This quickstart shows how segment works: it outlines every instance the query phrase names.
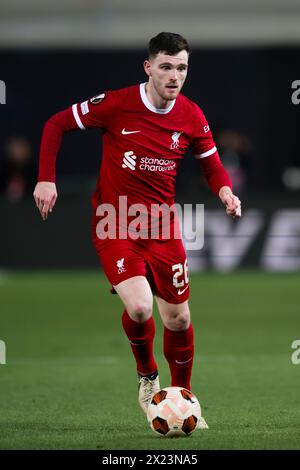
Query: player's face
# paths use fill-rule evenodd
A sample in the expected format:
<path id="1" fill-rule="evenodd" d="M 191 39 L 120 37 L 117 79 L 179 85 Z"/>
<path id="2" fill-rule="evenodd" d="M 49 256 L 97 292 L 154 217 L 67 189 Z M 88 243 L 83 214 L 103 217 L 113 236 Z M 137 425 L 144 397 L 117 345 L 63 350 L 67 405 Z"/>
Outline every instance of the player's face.
<path id="1" fill-rule="evenodd" d="M 145 70 L 148 75 L 157 94 L 164 100 L 174 100 L 180 92 L 187 76 L 188 62 L 188 52 L 184 50 L 175 55 L 170 55 L 160 52 L 153 58 L 145 62 Z"/>

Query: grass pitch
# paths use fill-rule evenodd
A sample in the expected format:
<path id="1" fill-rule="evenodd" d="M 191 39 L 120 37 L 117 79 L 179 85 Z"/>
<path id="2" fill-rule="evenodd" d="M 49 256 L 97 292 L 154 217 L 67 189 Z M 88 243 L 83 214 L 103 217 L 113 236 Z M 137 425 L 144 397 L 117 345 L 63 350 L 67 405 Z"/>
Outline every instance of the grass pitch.
<path id="1" fill-rule="evenodd" d="M 137 403 L 137 383 L 133 358 L 120 322 L 122 308 L 120 300 L 108 292 L 109 284 L 99 272 L 64 272 L 60 273 L 9 273 L 0 277 L 0 339 L 5 341 L 7 349 L 7 365 L 0 365 L 0 449 L 7 449 L 260 449 L 300 449 L 300 365 L 292 365 L 291 358 L 293 341 L 300 338 L 300 275 L 251 273 L 193 275 L 191 281 L 191 299 L 190 304 L 195 331 L 196 351 L 193 373 L 192 389 L 198 397 L 210 429 L 196 432 L 188 438 L 169 439 L 156 436 L 149 427 Z M 162 351 L 162 327 L 155 311 L 157 330 L 155 348 L 162 386 L 169 386 L 169 373 Z"/>

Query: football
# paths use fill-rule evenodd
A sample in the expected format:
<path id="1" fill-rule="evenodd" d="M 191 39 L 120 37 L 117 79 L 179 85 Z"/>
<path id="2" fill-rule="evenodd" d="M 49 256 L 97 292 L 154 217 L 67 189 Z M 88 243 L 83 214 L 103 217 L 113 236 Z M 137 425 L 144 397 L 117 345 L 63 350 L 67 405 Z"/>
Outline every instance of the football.
<path id="1" fill-rule="evenodd" d="M 201 417 L 201 409 L 199 401 L 193 393 L 185 388 L 172 386 L 174 387 L 167 387 L 162 389 L 153 396 L 147 412 L 147 419 L 153 431 L 158 434 L 166 437 L 183 436 L 187 436 L 194 432 Z"/>

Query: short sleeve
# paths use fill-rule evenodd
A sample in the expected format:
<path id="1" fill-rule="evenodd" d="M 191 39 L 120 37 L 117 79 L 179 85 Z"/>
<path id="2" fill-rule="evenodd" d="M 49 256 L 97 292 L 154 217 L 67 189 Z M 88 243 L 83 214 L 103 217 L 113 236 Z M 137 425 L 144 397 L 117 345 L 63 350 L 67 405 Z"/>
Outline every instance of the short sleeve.
<path id="1" fill-rule="evenodd" d="M 217 150 L 209 125 L 206 119 L 202 110 L 195 104 L 194 113 L 195 124 L 193 137 L 191 146 L 194 157 L 198 159 L 204 158 L 214 154 Z"/>
<path id="2" fill-rule="evenodd" d="M 115 93 L 111 91 L 107 91 L 99 94 L 80 103 L 73 104 L 72 108 L 72 112 L 75 120 L 79 128 L 83 130 L 90 128 L 107 128 L 115 110 L 115 101 L 116 103 Z"/>

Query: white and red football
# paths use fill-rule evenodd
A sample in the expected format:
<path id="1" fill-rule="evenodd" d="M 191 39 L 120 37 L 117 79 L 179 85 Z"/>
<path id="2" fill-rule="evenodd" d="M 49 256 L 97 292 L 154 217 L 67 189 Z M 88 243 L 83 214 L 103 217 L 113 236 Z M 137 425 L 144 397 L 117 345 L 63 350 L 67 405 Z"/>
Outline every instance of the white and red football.
<path id="1" fill-rule="evenodd" d="M 159 435 L 168 437 L 177 436 L 186 436 L 194 432 L 201 418 L 201 407 L 199 401 L 193 393 L 185 388 L 172 386 L 174 387 L 167 387 L 162 389 L 153 396 L 147 412 L 147 419 L 153 431 Z"/>

